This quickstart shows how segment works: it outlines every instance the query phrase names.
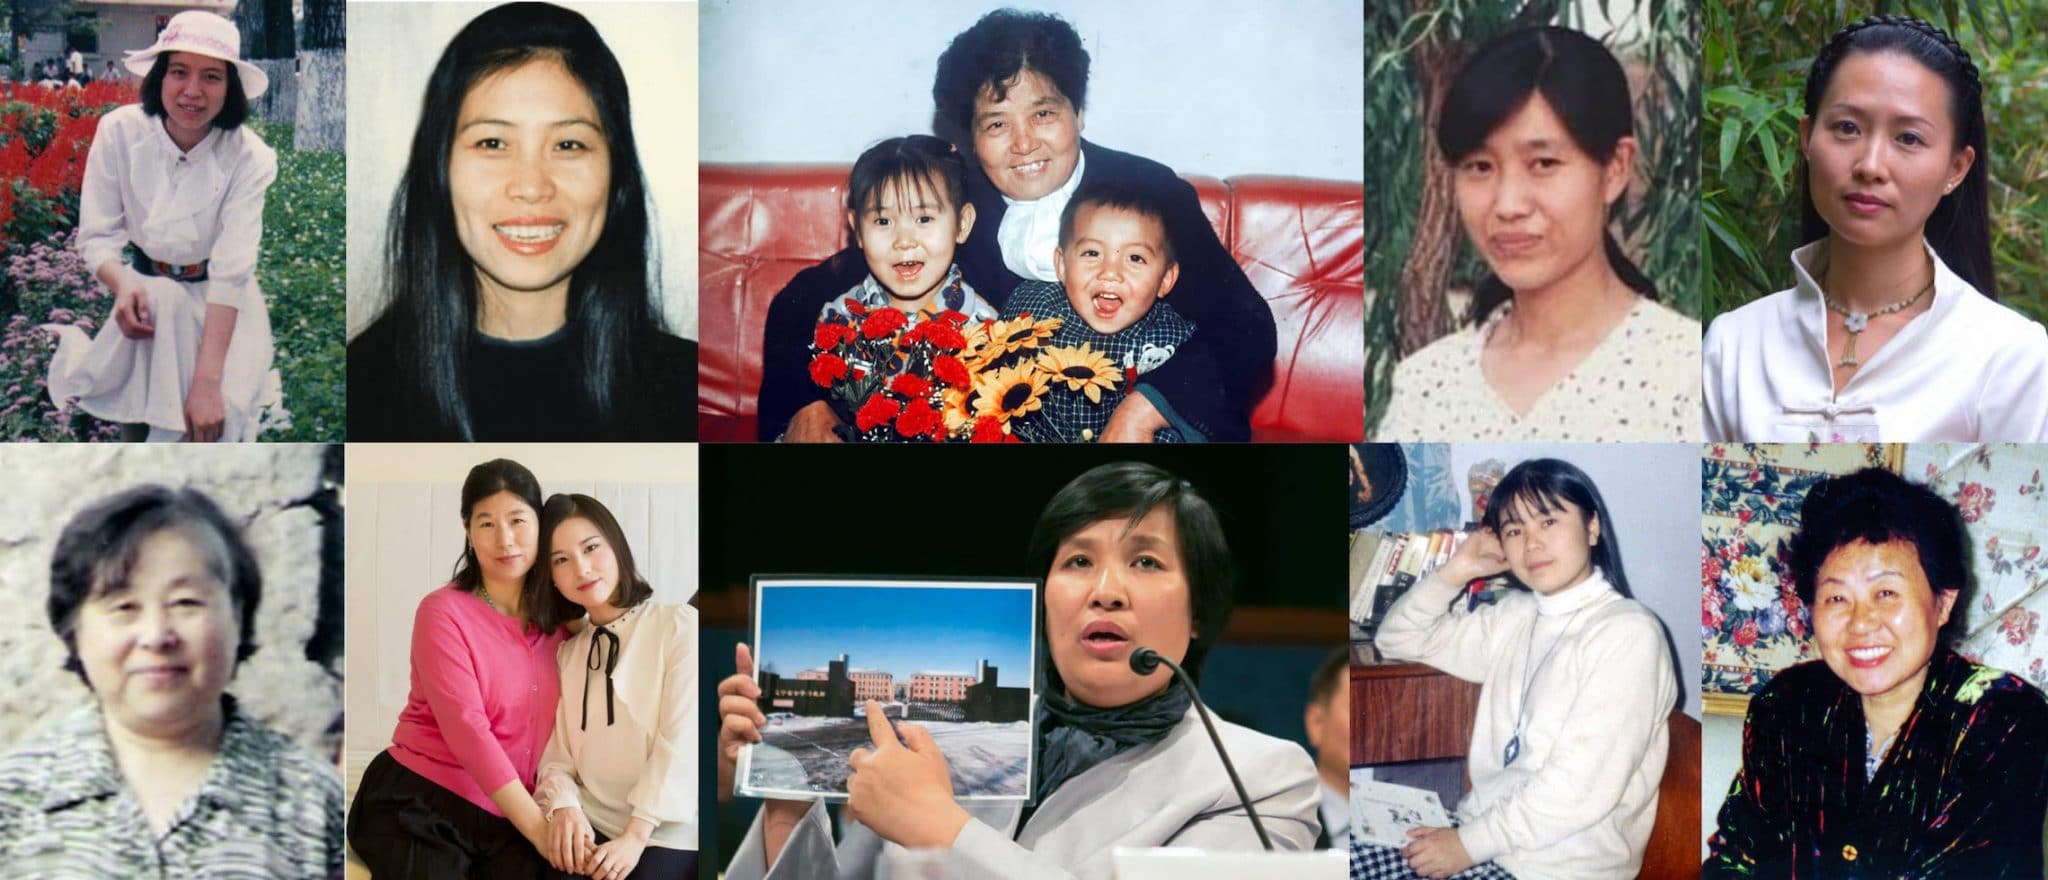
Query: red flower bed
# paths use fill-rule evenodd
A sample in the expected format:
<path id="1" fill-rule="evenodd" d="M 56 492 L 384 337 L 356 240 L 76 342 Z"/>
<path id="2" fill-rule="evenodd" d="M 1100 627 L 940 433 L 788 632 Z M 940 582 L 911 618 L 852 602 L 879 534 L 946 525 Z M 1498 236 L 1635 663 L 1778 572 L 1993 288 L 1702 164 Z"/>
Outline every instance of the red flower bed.
<path id="1" fill-rule="evenodd" d="M 79 89 L 55 89 L 32 84 L 0 81 L 0 232 L 8 243 L 35 243 L 75 225 L 86 158 L 100 117 L 115 107 L 140 100 L 135 88 L 126 82 L 97 82 Z"/>

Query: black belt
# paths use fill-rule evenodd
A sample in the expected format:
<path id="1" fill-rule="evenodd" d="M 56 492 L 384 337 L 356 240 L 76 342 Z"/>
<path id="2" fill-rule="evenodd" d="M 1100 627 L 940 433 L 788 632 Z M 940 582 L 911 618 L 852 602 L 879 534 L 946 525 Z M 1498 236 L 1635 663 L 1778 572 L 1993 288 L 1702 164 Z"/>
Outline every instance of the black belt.
<path id="1" fill-rule="evenodd" d="M 208 262 L 203 260 L 195 264 L 183 265 L 164 262 L 154 259 L 137 247 L 133 251 L 130 261 L 131 266 L 145 276 L 162 277 L 183 282 L 194 282 L 208 280 Z"/>

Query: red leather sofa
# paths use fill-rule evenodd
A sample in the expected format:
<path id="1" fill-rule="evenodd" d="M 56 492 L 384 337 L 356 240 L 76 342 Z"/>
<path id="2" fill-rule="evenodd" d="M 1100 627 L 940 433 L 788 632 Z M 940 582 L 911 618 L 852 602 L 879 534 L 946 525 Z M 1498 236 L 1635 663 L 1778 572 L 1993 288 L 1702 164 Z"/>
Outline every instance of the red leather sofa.
<path id="1" fill-rule="evenodd" d="M 1357 183 L 1263 176 L 1227 178 L 1189 177 L 1221 240 L 1272 307 L 1279 335 L 1273 385 L 1255 409 L 1252 428 L 1256 441 L 1355 441 L 1362 438 L 1364 401 L 1363 188 Z M 756 399 L 761 377 L 762 334 L 770 301 L 795 273 L 837 252 L 849 242 L 842 209 L 848 165 L 702 164 L 699 183 L 700 435 L 704 442 L 748 442 L 756 439 Z"/>

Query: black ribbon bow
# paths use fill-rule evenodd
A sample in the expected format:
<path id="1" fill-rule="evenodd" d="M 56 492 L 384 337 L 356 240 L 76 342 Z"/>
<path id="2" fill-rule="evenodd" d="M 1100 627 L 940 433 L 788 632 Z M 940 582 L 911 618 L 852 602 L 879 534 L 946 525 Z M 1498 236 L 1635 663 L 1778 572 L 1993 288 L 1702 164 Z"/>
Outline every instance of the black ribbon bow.
<path id="1" fill-rule="evenodd" d="M 605 677 L 605 690 L 607 703 L 606 726 L 614 724 L 615 701 L 613 673 L 617 665 L 620 642 L 618 636 L 603 626 L 597 626 L 594 632 L 587 660 L 586 680 L 582 714 L 581 729 L 588 730 L 588 696 L 591 673 L 602 669 Z M 599 644 L 604 639 L 609 639 L 609 649 L 600 657 Z"/>

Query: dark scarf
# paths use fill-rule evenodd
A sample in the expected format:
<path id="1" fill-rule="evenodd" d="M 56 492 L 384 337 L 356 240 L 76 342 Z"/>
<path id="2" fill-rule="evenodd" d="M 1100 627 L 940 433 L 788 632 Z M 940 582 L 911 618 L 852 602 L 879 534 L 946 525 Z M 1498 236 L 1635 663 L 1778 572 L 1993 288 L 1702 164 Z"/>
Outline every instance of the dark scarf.
<path id="1" fill-rule="evenodd" d="M 1038 778 L 1034 787 L 1034 802 L 1041 804 L 1068 779 L 1128 749 L 1160 741 L 1183 719 L 1193 700 L 1189 691 L 1178 678 L 1165 691 L 1135 703 L 1115 708 L 1097 708 L 1073 702 L 1053 688 L 1043 690 L 1038 711 Z"/>

